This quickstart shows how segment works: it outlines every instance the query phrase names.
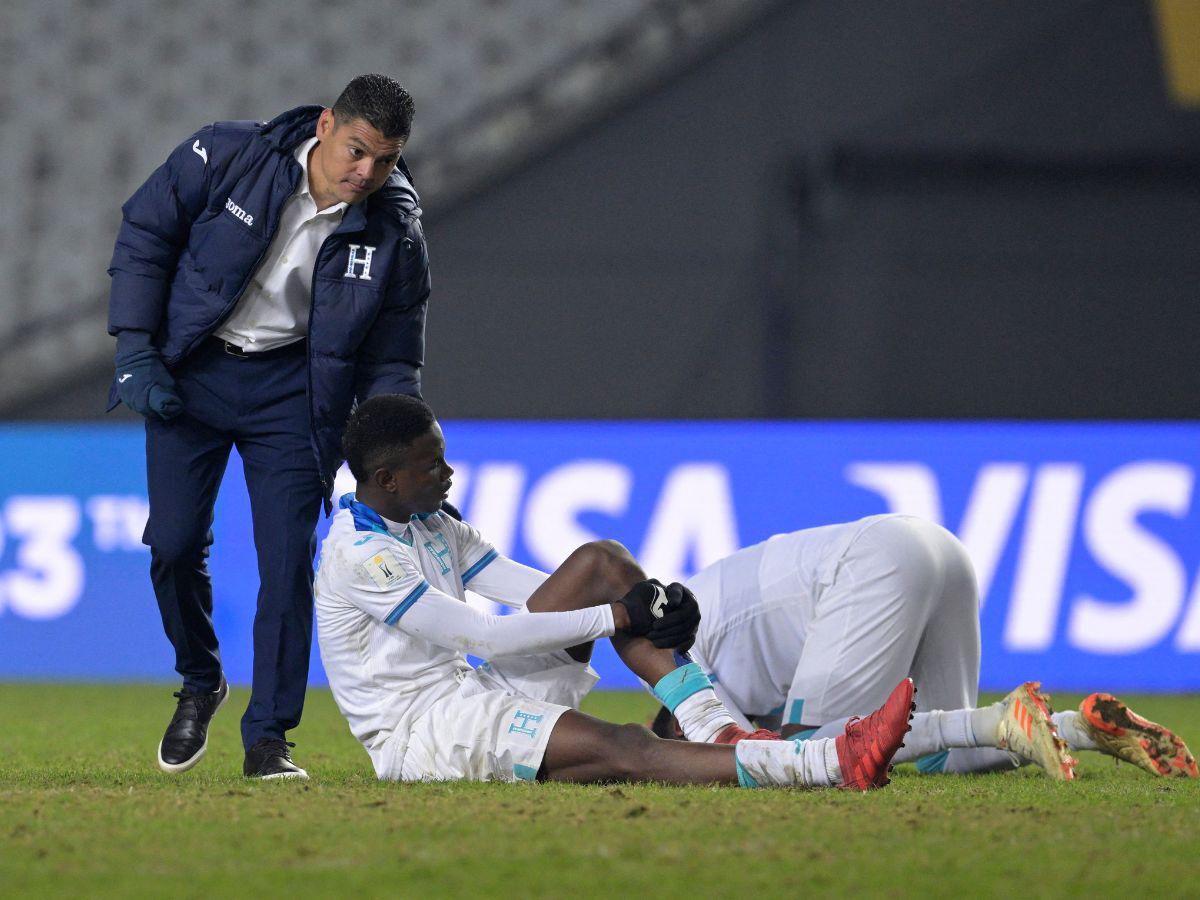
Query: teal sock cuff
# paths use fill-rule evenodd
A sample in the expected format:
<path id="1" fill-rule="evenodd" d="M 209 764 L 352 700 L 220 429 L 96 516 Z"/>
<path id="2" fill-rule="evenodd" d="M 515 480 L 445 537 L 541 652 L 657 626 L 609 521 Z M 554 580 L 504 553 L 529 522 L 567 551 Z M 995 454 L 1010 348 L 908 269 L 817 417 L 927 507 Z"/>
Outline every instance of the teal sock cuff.
<path id="1" fill-rule="evenodd" d="M 944 750 L 939 752 L 920 757 L 916 762 L 917 771 L 923 774 L 936 774 L 944 771 L 948 757 L 948 750 Z"/>
<path id="2" fill-rule="evenodd" d="M 759 783 L 748 773 L 737 758 L 735 753 L 735 764 L 738 778 L 739 786 L 745 788 L 756 788 L 760 787 Z"/>
<path id="3" fill-rule="evenodd" d="M 674 713 L 679 704 L 694 694 L 702 690 L 711 688 L 711 681 L 696 663 L 690 663 L 674 670 L 662 678 L 653 688 L 653 693 L 667 709 Z"/>

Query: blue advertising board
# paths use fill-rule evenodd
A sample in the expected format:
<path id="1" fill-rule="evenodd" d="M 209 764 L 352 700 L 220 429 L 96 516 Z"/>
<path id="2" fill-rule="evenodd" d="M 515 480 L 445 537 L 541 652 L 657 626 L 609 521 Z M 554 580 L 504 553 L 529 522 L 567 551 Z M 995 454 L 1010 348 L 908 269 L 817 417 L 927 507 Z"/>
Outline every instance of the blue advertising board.
<path id="1" fill-rule="evenodd" d="M 528 423 L 444 422 L 450 460 L 457 470 L 453 500 L 502 553 L 539 568 L 552 569 L 578 544 L 601 536 L 620 540 L 660 579 L 679 579 L 737 549 L 775 534 L 894 510 L 942 522 L 964 542 L 975 564 L 982 595 L 983 688 L 1004 689 L 1032 677 L 1060 690 L 1200 690 L 1200 514 L 1194 493 L 1200 426 L 1188 424 L 840 423 Z M 148 552 L 140 540 L 147 512 L 142 431 L 128 426 L 0 427 L 0 679 L 172 679 L 172 654 L 161 628 L 148 577 Z M 227 674 L 233 682 L 248 683 L 257 571 L 241 466 L 233 456 L 217 508 L 212 558 L 216 622 Z M 606 647 L 600 647 L 595 663 L 605 688 L 636 684 Z M 312 683 L 325 683 L 315 649 Z M 343 471 L 338 490 L 353 488 Z"/>

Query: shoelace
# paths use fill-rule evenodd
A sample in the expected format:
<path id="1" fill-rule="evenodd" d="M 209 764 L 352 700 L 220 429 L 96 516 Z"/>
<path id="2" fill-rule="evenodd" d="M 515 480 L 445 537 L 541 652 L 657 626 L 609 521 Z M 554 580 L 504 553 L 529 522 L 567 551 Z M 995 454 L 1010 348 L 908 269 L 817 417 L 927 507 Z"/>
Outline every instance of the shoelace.
<path id="1" fill-rule="evenodd" d="M 180 691 L 173 694 L 179 700 L 175 714 L 172 721 L 176 721 L 182 718 L 198 718 L 201 714 L 201 704 L 207 699 L 207 695 Z"/>
<path id="2" fill-rule="evenodd" d="M 281 757 L 290 761 L 290 748 L 297 746 L 292 742 L 276 739 L 262 741 L 256 744 L 254 748 L 267 755 Z"/>

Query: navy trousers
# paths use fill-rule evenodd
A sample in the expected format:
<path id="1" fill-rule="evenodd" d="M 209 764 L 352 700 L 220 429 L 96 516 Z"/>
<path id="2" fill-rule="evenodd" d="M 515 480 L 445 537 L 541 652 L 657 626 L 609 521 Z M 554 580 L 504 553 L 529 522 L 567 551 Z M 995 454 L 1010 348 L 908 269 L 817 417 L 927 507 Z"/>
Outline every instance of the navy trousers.
<path id="1" fill-rule="evenodd" d="M 187 691 L 212 691 L 218 687 L 222 664 L 212 620 L 213 596 L 206 560 L 212 541 L 213 508 L 232 446 L 242 458 L 250 500 L 260 582 L 253 631 L 254 656 L 252 697 L 242 720 L 243 743 L 248 748 L 261 738 L 281 738 L 301 720 L 312 636 L 315 529 L 324 492 L 310 438 L 306 346 L 303 341 L 253 358 L 229 356 L 219 341 L 209 339 L 173 372 L 184 407 L 184 414 L 169 422 L 147 420 L 147 464 L 150 513 L 143 541 L 151 548 L 151 574 L 164 628 L 176 652 L 176 668 Z"/>

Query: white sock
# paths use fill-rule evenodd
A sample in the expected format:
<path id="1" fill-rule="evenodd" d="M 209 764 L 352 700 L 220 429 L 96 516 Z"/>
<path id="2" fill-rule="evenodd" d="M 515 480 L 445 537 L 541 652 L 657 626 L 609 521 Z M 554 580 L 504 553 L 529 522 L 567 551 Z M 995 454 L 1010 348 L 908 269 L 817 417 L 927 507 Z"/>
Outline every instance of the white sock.
<path id="1" fill-rule="evenodd" d="M 973 746 L 986 747 L 995 747 L 1003 714 L 1003 702 L 998 702 L 971 711 L 971 727 L 978 742 Z"/>
<path id="2" fill-rule="evenodd" d="M 1099 746 L 1093 741 L 1087 731 L 1078 711 L 1072 710 L 1053 713 L 1051 717 L 1057 728 L 1060 737 L 1065 741 L 1071 750 L 1100 750 Z"/>
<path id="3" fill-rule="evenodd" d="M 1002 710 L 999 703 L 978 709 L 939 710 L 917 713 L 913 716 L 911 731 L 904 737 L 904 745 L 892 759 L 895 764 L 914 762 L 928 756 L 955 748 L 994 747 Z M 832 738 L 842 733 L 849 719 L 843 718 L 829 722 L 817 729 L 810 739 Z"/>
<path id="4" fill-rule="evenodd" d="M 914 714 L 912 721 L 912 729 L 904 739 L 906 755 L 915 758 L 956 747 L 963 748 L 979 746 L 972 724 L 973 709 L 949 710 L 934 710 Z"/>
<path id="5" fill-rule="evenodd" d="M 726 728 L 735 723 L 725 706 L 716 695 L 707 676 L 694 662 L 674 670 L 658 682 L 653 689 L 655 695 L 675 716 L 687 740 L 694 742 L 711 742 Z"/>
<path id="6" fill-rule="evenodd" d="M 828 787 L 842 784 L 842 777 L 834 739 L 811 739 L 803 742 L 743 740 L 736 745 L 735 752 L 739 781 L 743 787 L 778 786 Z"/>
<path id="7" fill-rule="evenodd" d="M 679 703 L 673 712 L 687 740 L 694 742 L 711 742 L 730 725 L 735 723 L 725 706 L 717 697 L 714 691 L 710 687 L 698 690 Z"/>

